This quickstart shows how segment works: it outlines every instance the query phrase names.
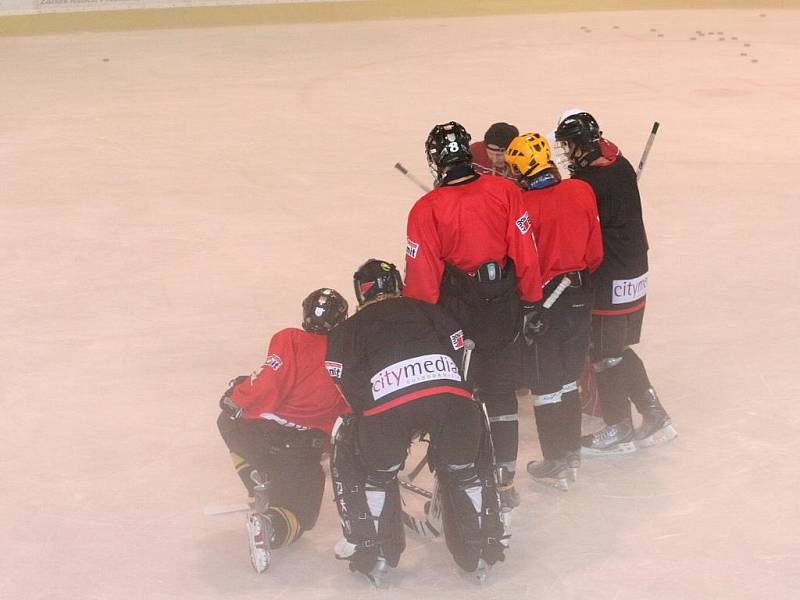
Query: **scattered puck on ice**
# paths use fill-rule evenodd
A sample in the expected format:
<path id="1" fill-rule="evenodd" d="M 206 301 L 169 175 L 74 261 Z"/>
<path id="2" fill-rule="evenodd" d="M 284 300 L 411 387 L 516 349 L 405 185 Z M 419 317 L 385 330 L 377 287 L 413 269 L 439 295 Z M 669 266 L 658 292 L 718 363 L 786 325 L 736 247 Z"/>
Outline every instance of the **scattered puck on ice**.
<path id="1" fill-rule="evenodd" d="M 746 47 L 750 47 L 750 43 L 744 43 L 743 46 Z"/>
<path id="2" fill-rule="evenodd" d="M 719 39 L 718 37 L 718 41 L 725 41 L 725 38 L 724 37 L 720 37 Z"/>
<path id="3" fill-rule="evenodd" d="M 690 37 L 689 40 L 691 41 L 695 41 L 696 39 L 696 37 Z"/>
<path id="4" fill-rule="evenodd" d="M 109 58 L 103 58 L 102 61 L 105 62 L 109 62 Z"/>
<path id="5" fill-rule="evenodd" d="M 619 29 L 619 26 L 618 25 L 614 25 L 613 28 L 614 29 Z"/>
<path id="6" fill-rule="evenodd" d="M 651 28 L 650 31 L 652 32 L 656 32 L 656 29 L 655 28 Z"/>
<path id="7" fill-rule="evenodd" d="M 717 33 L 717 35 L 722 35 L 725 33 L 721 31 L 719 31 L 715 33 Z"/>
<path id="8" fill-rule="evenodd" d="M 744 52 L 740 53 L 740 56 L 748 56 L 748 53 Z"/>
<path id="9" fill-rule="evenodd" d="M 758 61 L 758 59 L 751 59 L 752 64 L 753 63 L 757 63 Z"/>
<path id="10" fill-rule="evenodd" d="M 766 14 L 765 13 L 761 13 L 759 16 L 763 18 L 764 17 L 766 17 Z"/>
<path id="11" fill-rule="evenodd" d="M 656 37 L 662 37 L 665 35 L 661 33 L 660 33 L 656 35 L 658 36 Z"/>
<path id="12" fill-rule="evenodd" d="M 737 36 L 733 36 L 732 38 L 731 36 L 731 40 L 738 40 L 738 37 Z"/>

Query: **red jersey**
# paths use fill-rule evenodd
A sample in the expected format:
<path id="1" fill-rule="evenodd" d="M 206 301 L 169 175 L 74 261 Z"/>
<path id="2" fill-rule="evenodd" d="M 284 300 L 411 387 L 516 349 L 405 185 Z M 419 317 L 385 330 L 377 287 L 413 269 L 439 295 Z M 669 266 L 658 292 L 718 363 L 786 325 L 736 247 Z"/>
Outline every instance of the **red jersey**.
<path id="1" fill-rule="evenodd" d="M 487 175 L 463 183 L 438 187 L 419 199 L 410 212 L 407 227 L 406 274 L 404 296 L 437 304 L 445 262 L 467 273 L 475 272 L 480 265 L 490 261 L 505 264 L 508 257 L 514 261 L 520 298 L 533 303 L 542 297 L 542 286 L 535 242 L 531 233 L 530 218 L 525 209 L 520 189 L 509 181 L 499 177 Z"/>
<path id="2" fill-rule="evenodd" d="M 555 185 L 543 189 L 526 191 L 522 196 L 532 223 L 533 233 L 537 243 L 543 286 L 559 274 L 587 269 L 594 272 L 603 261 L 603 244 L 595 195 L 590 185 L 575 179 L 566 179 Z"/>
<path id="3" fill-rule="evenodd" d="M 327 349 L 327 336 L 310 333 L 296 328 L 287 328 L 276 333 L 270 341 L 267 357 L 259 369 L 253 373 L 249 379 L 235 386 L 231 396 L 232 401 L 243 409 L 242 417 L 250 419 L 269 419 L 284 425 L 305 428 L 318 428 L 330 434 L 334 422 L 339 415 L 351 412 L 325 368 L 325 356 Z"/>

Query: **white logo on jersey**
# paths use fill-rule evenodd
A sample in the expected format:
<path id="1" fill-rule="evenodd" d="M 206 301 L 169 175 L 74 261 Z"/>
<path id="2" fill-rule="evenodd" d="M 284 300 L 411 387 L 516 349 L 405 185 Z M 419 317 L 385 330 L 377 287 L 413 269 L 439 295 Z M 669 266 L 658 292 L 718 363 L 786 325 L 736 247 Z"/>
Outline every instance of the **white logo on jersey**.
<path id="1" fill-rule="evenodd" d="M 276 354 L 270 354 L 265 358 L 264 366 L 268 366 L 275 371 L 279 370 L 283 366 L 282 359 Z"/>
<path id="2" fill-rule="evenodd" d="M 516 225 L 520 231 L 522 235 L 527 234 L 531 227 L 531 222 L 527 210 L 520 218 L 516 220 Z"/>
<path id="3" fill-rule="evenodd" d="M 330 361 L 325 361 L 325 367 L 329 374 L 333 378 L 341 378 L 343 367 L 342 363 Z"/>
<path id="4" fill-rule="evenodd" d="M 415 242 L 408 238 L 407 241 L 406 251 L 406 255 L 413 259 L 415 259 L 417 255 L 419 248 L 419 243 Z"/>
<path id="5" fill-rule="evenodd" d="M 414 385 L 428 381 L 446 379 L 456 381 L 461 381 L 461 376 L 458 367 L 449 356 L 440 354 L 430 354 L 412 358 L 395 363 L 386 367 L 371 378 L 373 398 L 377 400 L 385 396 Z"/>
<path id="6" fill-rule="evenodd" d="M 623 280 L 613 280 L 612 289 L 612 304 L 623 304 L 633 302 L 640 299 L 646 295 L 648 282 L 648 273 L 645 273 L 638 278 Z"/>
<path id="7" fill-rule="evenodd" d="M 459 330 L 450 335 L 450 339 L 453 347 L 456 351 L 464 347 L 464 337 L 463 330 Z"/>

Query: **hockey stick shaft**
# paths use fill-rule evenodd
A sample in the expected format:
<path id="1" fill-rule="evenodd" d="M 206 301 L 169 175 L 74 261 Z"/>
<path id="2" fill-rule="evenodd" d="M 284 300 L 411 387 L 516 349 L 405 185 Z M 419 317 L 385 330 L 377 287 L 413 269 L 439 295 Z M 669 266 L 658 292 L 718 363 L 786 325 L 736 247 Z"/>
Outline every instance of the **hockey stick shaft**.
<path id="1" fill-rule="evenodd" d="M 431 191 L 431 188 L 423 183 L 407 170 L 401 163 L 398 162 L 393 166 L 404 175 L 411 181 L 427 193 Z"/>
<path id="2" fill-rule="evenodd" d="M 410 482 L 416 478 L 427 463 L 427 452 L 415 467 L 410 471 L 406 477 L 406 479 Z"/>
<path id="3" fill-rule="evenodd" d="M 398 479 L 400 486 L 409 491 L 419 495 L 428 499 L 432 499 L 432 492 L 414 484 L 410 481 L 403 479 Z"/>
<path id="4" fill-rule="evenodd" d="M 638 166 L 637 173 L 637 180 L 640 178 L 649 154 L 659 128 L 660 123 L 656 121 L 653 124 L 651 131 Z"/>

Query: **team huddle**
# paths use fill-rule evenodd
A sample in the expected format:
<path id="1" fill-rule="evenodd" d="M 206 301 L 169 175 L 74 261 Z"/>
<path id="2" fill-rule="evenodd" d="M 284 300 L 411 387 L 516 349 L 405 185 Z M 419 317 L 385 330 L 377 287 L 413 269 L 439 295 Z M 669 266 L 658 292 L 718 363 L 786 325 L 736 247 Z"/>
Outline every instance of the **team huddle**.
<path id="1" fill-rule="evenodd" d="M 218 426 L 239 475 L 253 500 L 247 518 L 251 560 L 258 573 L 269 568 L 273 549 L 292 543 L 316 524 L 324 492 L 323 451 L 330 450 L 333 492 L 344 536 L 334 549 L 337 557 L 378 585 L 399 562 L 406 544 L 399 477 L 413 439 L 424 436 L 428 442 L 427 463 L 437 479 L 431 509 L 441 513 L 441 532 L 457 566 L 481 580 L 509 549 L 510 513 L 521 504 L 515 488 L 519 431 L 516 390 L 530 389 L 543 459 L 528 462 L 527 471 L 535 481 L 566 491 L 577 478 L 582 454 L 604 455 L 631 452 L 675 438 L 676 432 L 632 346 L 640 341 L 648 280 L 647 243 L 635 170 L 614 144 L 604 138 L 594 117 L 583 111 L 567 111 L 558 122 L 553 143 L 538 133 L 523 134 L 507 123 L 494 123 L 477 144 L 460 124 L 451 122 L 433 127 L 424 145 L 435 187 L 416 202 L 408 217 L 404 279 L 391 262 L 369 259 L 353 274 L 358 310 L 348 318 L 348 303 L 338 291 L 322 287 L 304 299 L 302 329 L 286 328 L 272 336 L 265 361 L 253 375 L 236 377 L 221 399 Z M 581 384 L 588 355 L 605 425 L 597 432 L 581 435 Z M 639 428 L 633 426 L 631 403 L 642 416 Z"/>

